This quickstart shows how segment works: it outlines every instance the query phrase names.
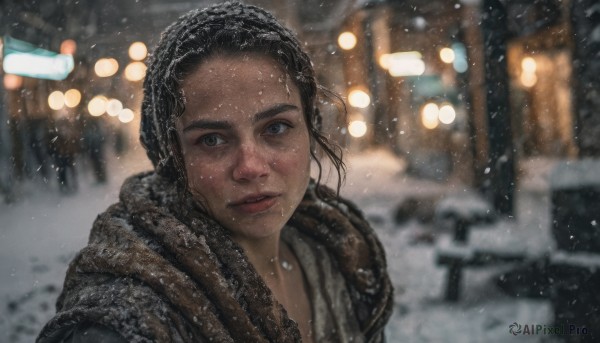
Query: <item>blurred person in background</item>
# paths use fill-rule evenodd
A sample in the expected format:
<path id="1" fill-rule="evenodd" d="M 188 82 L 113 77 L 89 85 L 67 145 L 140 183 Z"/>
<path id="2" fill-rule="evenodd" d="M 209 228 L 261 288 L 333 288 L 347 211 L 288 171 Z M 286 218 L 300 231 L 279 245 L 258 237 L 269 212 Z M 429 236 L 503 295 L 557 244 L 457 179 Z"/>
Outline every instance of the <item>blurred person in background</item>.
<path id="1" fill-rule="evenodd" d="M 79 151 L 79 145 L 80 143 L 79 134 L 72 120 L 63 116 L 53 121 L 53 128 L 49 136 L 49 144 L 54 160 L 60 193 L 67 194 L 76 192 L 78 187 L 77 182 L 76 159 L 76 155 Z"/>
<path id="2" fill-rule="evenodd" d="M 98 117 L 87 116 L 82 119 L 83 138 L 84 148 L 86 156 L 91 162 L 93 173 L 97 183 L 101 184 L 105 183 L 107 179 L 105 154 L 106 130 L 104 126 L 103 119 Z"/>
<path id="3" fill-rule="evenodd" d="M 48 146 L 48 133 L 50 126 L 49 120 L 51 115 L 51 111 L 47 101 L 48 92 L 47 87 L 47 81 L 43 80 L 24 77 L 24 84 L 25 115 L 27 127 L 26 130 L 28 149 L 32 154 L 33 160 L 32 165 L 25 165 L 29 174 L 38 173 L 46 180 L 49 176 L 49 161 L 50 156 Z"/>

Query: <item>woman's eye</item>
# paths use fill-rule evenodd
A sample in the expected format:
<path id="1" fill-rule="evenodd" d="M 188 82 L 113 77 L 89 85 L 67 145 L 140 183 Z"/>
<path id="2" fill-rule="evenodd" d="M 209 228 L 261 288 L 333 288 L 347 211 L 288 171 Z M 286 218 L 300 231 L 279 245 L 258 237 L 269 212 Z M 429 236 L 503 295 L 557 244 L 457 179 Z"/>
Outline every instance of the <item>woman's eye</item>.
<path id="1" fill-rule="evenodd" d="M 201 137 L 200 136 L 199 143 L 200 143 L 206 146 L 212 147 L 220 145 L 225 143 L 225 141 L 223 138 L 216 134 L 209 134 Z"/>
<path id="2" fill-rule="evenodd" d="M 277 122 L 279 123 L 274 123 L 267 126 L 266 131 L 267 134 L 272 135 L 276 135 L 284 133 L 284 132 L 290 128 L 290 125 L 286 124 L 282 122 Z"/>

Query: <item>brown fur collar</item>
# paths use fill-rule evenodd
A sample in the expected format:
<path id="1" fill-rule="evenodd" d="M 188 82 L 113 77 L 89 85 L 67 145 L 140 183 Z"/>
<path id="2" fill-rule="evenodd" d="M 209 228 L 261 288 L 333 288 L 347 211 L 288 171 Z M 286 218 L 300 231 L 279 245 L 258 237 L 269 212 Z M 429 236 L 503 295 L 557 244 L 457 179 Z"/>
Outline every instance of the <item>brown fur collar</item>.
<path id="1" fill-rule="evenodd" d="M 38 338 L 38 342 L 50 342 L 70 327 L 81 322 L 94 322 L 110 327 L 131 342 L 300 342 L 298 327 L 287 315 L 248 260 L 240 246 L 230 239 L 226 229 L 196 209 L 190 200 L 181 200 L 175 187 L 154 173 L 144 173 L 130 177 L 121 188 L 120 201 L 98 217 L 93 226 L 88 245 L 77 256 L 69 267 L 62 292 L 57 302 L 57 316 L 47 324 Z M 315 188 L 312 182 L 304 199 L 288 224 L 325 247 L 336 263 L 345 279 L 359 323 L 367 341 L 379 341 L 385 324 L 391 315 L 392 288 L 386 269 L 385 257 L 381 244 L 359 211 L 349 202 L 342 200 L 321 201 L 315 194 Z"/>

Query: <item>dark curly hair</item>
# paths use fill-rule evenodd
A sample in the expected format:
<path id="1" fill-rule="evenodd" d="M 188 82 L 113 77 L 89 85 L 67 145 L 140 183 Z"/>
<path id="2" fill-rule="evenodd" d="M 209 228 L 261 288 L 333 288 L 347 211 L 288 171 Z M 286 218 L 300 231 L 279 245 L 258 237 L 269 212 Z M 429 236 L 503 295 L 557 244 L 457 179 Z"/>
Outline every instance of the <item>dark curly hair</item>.
<path id="1" fill-rule="evenodd" d="M 175 119 L 183 114 L 185 107 L 180 83 L 203 61 L 216 54 L 232 54 L 248 52 L 264 53 L 280 63 L 300 91 L 303 110 L 311 139 L 311 154 L 319 169 L 317 185 L 321 182 L 322 166 L 317 154 L 316 145 L 330 160 L 338 173 L 338 194 L 345 175 L 345 165 L 342 159 L 342 151 L 339 146 L 325 137 L 321 130 L 322 119 L 317 106 L 318 96 L 336 97 L 343 104 L 341 99 L 317 84 L 311 60 L 293 33 L 282 25 L 269 13 L 257 7 L 236 2 L 227 2 L 199 10 L 194 10 L 182 16 L 164 31 L 158 44 L 151 55 L 146 77 L 144 81 L 144 99 L 142 103 L 140 139 L 158 174 L 177 182 L 187 190 L 187 178 L 183 162 L 183 158 L 175 126 Z"/>

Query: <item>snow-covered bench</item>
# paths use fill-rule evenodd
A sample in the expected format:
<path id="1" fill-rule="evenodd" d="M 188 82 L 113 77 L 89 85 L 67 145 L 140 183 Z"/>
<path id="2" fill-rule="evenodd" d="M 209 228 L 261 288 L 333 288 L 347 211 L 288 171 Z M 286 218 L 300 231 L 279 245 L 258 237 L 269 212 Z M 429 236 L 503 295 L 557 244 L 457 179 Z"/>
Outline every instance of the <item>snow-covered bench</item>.
<path id="1" fill-rule="evenodd" d="M 564 161 L 555 167 L 550 177 L 552 232 L 556 242 L 557 251 L 551 254 L 549 261 L 549 272 L 554 281 L 552 286 L 551 299 L 557 323 L 582 325 L 592 328 L 600 328 L 600 296 L 597 292 L 600 288 L 600 159 L 596 158 Z M 595 332 L 595 338 L 589 341 L 600 341 L 600 332 Z"/>
<path id="2" fill-rule="evenodd" d="M 556 166 L 549 177 L 549 190 L 551 203 L 549 227 L 545 228 L 552 234 L 554 242 L 550 241 L 549 249 L 538 256 L 532 255 L 527 259 L 528 263 L 504 274 L 502 278 L 503 288 L 508 294 L 535 297 L 548 297 L 554 310 L 554 326 L 575 326 L 590 329 L 590 333 L 580 340 L 581 336 L 576 339 L 577 342 L 600 342 L 600 286 L 600 159 L 564 160 Z M 550 247 L 555 243 L 555 248 Z"/>
<path id="3" fill-rule="evenodd" d="M 474 225 L 489 224 L 494 222 L 496 218 L 493 210 L 487 201 L 475 194 L 471 193 L 451 195 L 440 200 L 436 205 L 435 212 L 435 219 L 437 223 L 450 222 L 454 231 L 454 241 L 459 242 L 466 242 L 468 239 L 469 231 Z"/>
<path id="4" fill-rule="evenodd" d="M 496 220 L 492 207 L 482 198 L 474 194 L 462 194 L 460 195 L 446 197 L 437 204 L 435 215 L 437 223 L 450 223 L 453 231 L 453 241 L 439 244 L 436 248 L 436 264 L 448 267 L 447 279 L 445 293 L 445 299 L 449 301 L 455 301 L 459 299 L 463 267 L 479 267 L 502 263 L 523 261 L 526 255 L 524 252 L 507 249 L 480 248 L 469 245 L 468 241 L 470 230 L 474 228 L 486 228 Z"/>

